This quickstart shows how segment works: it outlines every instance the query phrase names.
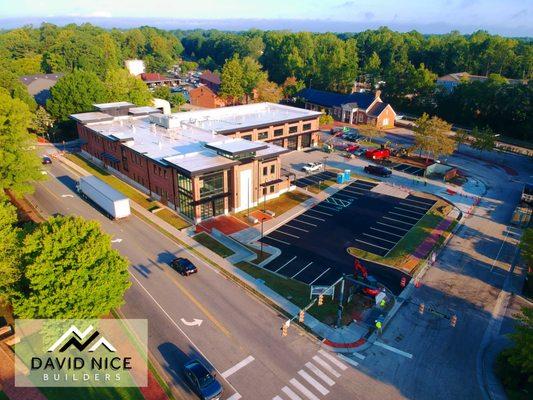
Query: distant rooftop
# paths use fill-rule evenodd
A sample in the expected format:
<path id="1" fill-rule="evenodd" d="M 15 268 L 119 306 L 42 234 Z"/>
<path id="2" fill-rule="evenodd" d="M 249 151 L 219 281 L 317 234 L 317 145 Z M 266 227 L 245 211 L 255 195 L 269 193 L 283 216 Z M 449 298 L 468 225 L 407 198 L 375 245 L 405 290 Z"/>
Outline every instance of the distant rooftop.
<path id="1" fill-rule="evenodd" d="M 136 105 L 132 103 L 123 101 L 119 102 L 103 103 L 97 104 L 93 104 L 94 107 L 100 110 L 111 109 L 119 108 L 136 107 Z"/>
<path id="2" fill-rule="evenodd" d="M 297 97 L 300 97 L 311 103 L 320 105 L 326 107 L 339 107 L 345 104 L 354 103 L 360 108 L 364 109 L 368 108 L 375 99 L 375 94 L 368 92 L 357 92 L 349 94 L 345 94 L 314 89 L 310 88 L 306 88 L 297 93 Z"/>

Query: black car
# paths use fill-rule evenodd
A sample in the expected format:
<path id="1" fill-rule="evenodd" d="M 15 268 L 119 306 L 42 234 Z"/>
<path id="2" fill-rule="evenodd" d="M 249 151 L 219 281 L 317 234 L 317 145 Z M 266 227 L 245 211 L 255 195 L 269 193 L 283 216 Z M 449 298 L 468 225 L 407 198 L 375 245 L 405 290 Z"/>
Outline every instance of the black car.
<path id="1" fill-rule="evenodd" d="M 51 164 L 52 162 L 51 158 L 47 156 L 44 156 L 42 159 L 42 164 Z"/>
<path id="2" fill-rule="evenodd" d="M 198 271 L 195 265 L 189 260 L 185 258 L 175 258 L 170 262 L 170 266 L 179 273 L 185 276 L 195 273 L 199 272 Z"/>
<path id="3" fill-rule="evenodd" d="M 198 360 L 194 360 L 187 362 L 184 366 L 184 375 L 192 389 L 195 391 L 202 400 L 215 400 L 219 399 L 223 391 L 223 387 L 203 364 Z"/>
<path id="4" fill-rule="evenodd" d="M 364 172 L 371 174 L 386 177 L 390 176 L 392 174 L 391 170 L 388 169 L 380 165 L 376 166 L 377 165 L 369 165 L 364 168 Z"/>

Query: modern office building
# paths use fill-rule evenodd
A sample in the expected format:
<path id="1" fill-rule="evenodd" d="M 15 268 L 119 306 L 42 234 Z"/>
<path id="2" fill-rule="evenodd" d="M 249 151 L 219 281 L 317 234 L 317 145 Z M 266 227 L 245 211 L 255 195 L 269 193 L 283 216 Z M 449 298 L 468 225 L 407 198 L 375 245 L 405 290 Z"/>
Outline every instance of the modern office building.
<path id="1" fill-rule="evenodd" d="M 262 201 L 277 197 L 290 189 L 289 177 L 282 173 L 280 155 L 289 151 L 311 146 L 315 141 L 320 113 L 276 104 L 264 103 L 164 115 L 154 107 L 139 107 L 127 102 L 94 104 L 96 111 L 70 115 L 76 121 L 84 155 L 96 160 L 121 178 L 154 197 L 194 222 L 231 212 L 236 212 L 256 206 Z"/>

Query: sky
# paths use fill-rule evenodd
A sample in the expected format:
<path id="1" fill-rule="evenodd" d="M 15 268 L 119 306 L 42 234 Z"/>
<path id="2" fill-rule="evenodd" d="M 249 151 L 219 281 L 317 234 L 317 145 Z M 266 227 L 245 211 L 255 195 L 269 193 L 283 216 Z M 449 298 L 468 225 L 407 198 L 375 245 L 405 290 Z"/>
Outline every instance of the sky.
<path id="1" fill-rule="evenodd" d="M 43 21 L 58 23 L 89 21 L 107 27 L 128 27 L 146 24 L 169 28 L 191 29 L 196 27 L 235 30 L 254 28 L 323 31 L 358 31 L 375 28 L 384 25 L 399 31 L 417 30 L 423 33 L 441 33 L 457 30 L 467 34 L 482 28 L 492 33 L 510 36 L 533 36 L 533 0 L 295 0 L 130 0 L 126 1 L 108 0 L 0 0 L 0 27 L 10 28 L 28 23 L 37 24 Z"/>

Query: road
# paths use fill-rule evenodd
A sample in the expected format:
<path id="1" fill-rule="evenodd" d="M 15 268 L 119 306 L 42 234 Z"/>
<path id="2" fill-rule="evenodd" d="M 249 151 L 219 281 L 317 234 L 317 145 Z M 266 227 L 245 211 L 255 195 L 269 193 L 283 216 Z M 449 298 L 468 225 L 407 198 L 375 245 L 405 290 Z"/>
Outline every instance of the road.
<path id="1" fill-rule="evenodd" d="M 115 238 L 114 247 L 129 259 L 132 286 L 125 295 L 125 304 L 120 310 L 126 318 L 147 318 L 149 322 L 149 350 L 160 367 L 166 371 L 166 379 L 178 398 L 195 398 L 182 380 L 180 365 L 189 357 L 202 357 L 218 371 L 218 377 L 224 377 L 225 399 L 297 399 L 286 388 L 312 400 L 326 396 L 332 399 L 365 399 L 398 397 L 396 389 L 362 372 L 349 362 L 333 358 L 337 363 L 342 362 L 342 369 L 321 352 L 320 343 L 293 327 L 286 338 L 281 337 L 280 328 L 284 319 L 270 308 L 221 275 L 214 269 L 180 247 L 167 237 L 134 215 L 125 220 L 113 222 L 107 219 L 75 193 L 74 186 L 78 175 L 58 162 L 46 167 L 50 179 L 37 185 L 35 193 L 28 198 L 48 216 L 56 213 L 78 215 L 101 222 L 103 230 Z M 165 263 L 174 255 L 186 255 L 199 266 L 199 274 L 186 278 L 177 275 Z M 321 378 L 312 370 L 317 367 L 329 379 L 320 384 L 308 374 Z M 334 375 L 321 362 L 336 368 Z M 300 391 L 302 383 L 304 392 Z"/>

